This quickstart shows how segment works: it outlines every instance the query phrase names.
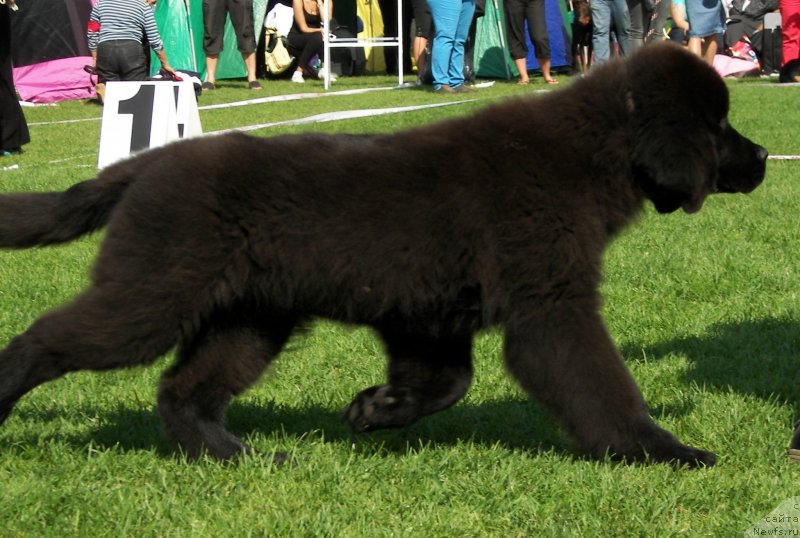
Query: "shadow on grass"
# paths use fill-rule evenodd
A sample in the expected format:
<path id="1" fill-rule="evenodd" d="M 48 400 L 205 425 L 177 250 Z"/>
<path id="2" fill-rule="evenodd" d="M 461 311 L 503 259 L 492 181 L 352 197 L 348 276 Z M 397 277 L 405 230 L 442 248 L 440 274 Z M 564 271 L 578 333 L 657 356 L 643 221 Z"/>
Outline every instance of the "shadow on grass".
<path id="1" fill-rule="evenodd" d="M 497 446 L 507 449 L 572 455 L 567 442 L 546 412 L 531 402 L 521 399 L 507 399 L 478 404 L 462 403 L 448 410 L 422 420 L 408 428 L 378 431 L 366 434 L 353 434 L 342 416 L 344 412 L 316 405 L 299 408 L 247 402 L 231 404 L 227 417 L 228 427 L 236 436 L 245 437 L 254 434 L 270 435 L 273 431 L 284 437 L 323 439 L 327 443 L 345 443 L 365 454 L 402 454 L 419 450 L 473 443 L 482 446 Z M 119 448 L 125 451 L 151 450 L 163 457 L 176 457 L 178 448 L 164 436 L 156 410 L 128 409 L 121 407 L 112 411 L 86 406 L 71 412 L 77 421 L 82 417 L 99 417 L 101 422 L 97 427 L 78 434 L 53 433 L 52 437 L 80 449 L 89 445 L 100 449 Z M 57 413 L 18 409 L 14 414 L 21 420 L 57 420 Z M 35 445 L 48 437 L 31 433 L 15 436 L 14 444 Z"/>
<path id="2" fill-rule="evenodd" d="M 233 402 L 228 414 L 228 423 L 232 432 L 243 437 L 254 434 L 270 435 L 273 431 L 298 439 L 307 437 L 322 438 L 324 442 L 354 444 L 361 453 L 403 454 L 424 447 L 452 446 L 467 443 L 516 450 L 574 455 L 555 424 L 542 408 L 522 398 L 509 398 L 481 403 L 463 402 L 453 408 L 422 420 L 409 428 L 354 435 L 342 418 L 342 411 L 316 405 L 299 408 L 249 402 Z M 730 390 L 760 398 L 791 402 L 800 412 L 800 378 L 797 373 L 800 360 L 800 322 L 788 318 L 758 320 L 713 325 L 705 334 L 671 339 L 649 346 L 625 345 L 621 351 L 627 357 L 646 356 L 651 362 L 677 354 L 686 356 L 691 365 L 684 375 L 684 381 L 722 391 Z M 175 457 L 177 448 L 164 437 L 156 410 L 134 410 L 120 406 L 111 412 L 88 406 L 71 411 L 77 421 L 82 417 L 101 417 L 101 424 L 82 434 L 53 434 L 76 447 L 120 448 L 127 451 L 142 450 L 154 451 L 162 457 Z M 691 411 L 691 404 L 665 405 L 652 411 L 656 419 L 669 415 L 682 416 Z M 28 409 L 14 411 L 21 420 L 56 420 L 64 416 L 52 411 L 44 413 Z M 17 437 L 16 442 L 34 446 L 43 439 L 31 434 Z"/>
<path id="3" fill-rule="evenodd" d="M 626 345 L 621 350 L 624 357 L 647 357 L 648 361 L 662 360 L 671 355 L 684 355 L 689 361 L 691 366 L 684 375 L 685 382 L 725 391 L 730 390 L 764 399 L 775 399 L 793 404 L 797 413 L 800 409 L 800 376 L 797 371 L 800 364 L 800 322 L 789 318 L 772 318 L 732 323 L 713 324 L 705 334 L 670 339 L 651 346 Z M 667 411 L 680 414 L 680 409 Z"/>

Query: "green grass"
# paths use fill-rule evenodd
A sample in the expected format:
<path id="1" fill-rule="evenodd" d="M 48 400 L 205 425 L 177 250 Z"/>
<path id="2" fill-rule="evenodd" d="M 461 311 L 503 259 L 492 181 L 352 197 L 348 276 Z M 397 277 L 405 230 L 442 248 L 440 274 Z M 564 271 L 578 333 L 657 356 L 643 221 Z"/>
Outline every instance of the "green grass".
<path id="1" fill-rule="evenodd" d="M 659 216 L 650 207 L 606 253 L 605 319 L 658 421 L 686 442 L 718 453 L 717 467 L 698 471 L 592 461 L 577 457 L 548 414 L 525 398 L 502 369 L 500 333 L 481 334 L 475 345 L 476 380 L 467 397 L 455 407 L 407 429 L 354 437 L 339 417 L 356 391 L 382 380 L 385 364 L 380 344 L 369 331 L 320 321 L 310 333 L 296 339 L 259 384 L 230 407 L 229 426 L 262 454 L 234 464 L 184 461 L 162 434 L 154 407 L 155 386 L 170 357 L 150 367 L 126 371 L 73 374 L 35 390 L 21 401 L 0 432 L 0 536 L 583 536 L 735 536 L 799 491 L 800 465 L 790 465 L 785 454 L 793 419 L 800 417 L 800 271 L 800 161 L 769 162 L 765 184 L 749 196 L 713 196 L 699 214 Z M 60 189 L 95 174 L 100 121 L 35 126 L 38 122 L 101 117 L 99 106 L 70 101 L 55 107 L 26 109 L 33 140 L 22 156 L 0 159 L 0 191 Z M 0 253 L 0 344 L 4 345 L 47 309 L 66 301 L 84 286 L 99 238 L 95 235 L 66 246 Z M 798 89 L 757 80 L 730 81 L 733 125 L 775 154 L 800 154 Z M 467 99 L 474 96 L 443 97 L 424 90 L 405 89 L 200 112 L 205 131 L 300 118 L 327 111 L 405 106 Z M 256 136 L 275 136 L 302 131 L 387 132 L 474 110 L 488 102 L 539 89 L 500 82 L 478 93 L 476 102 L 403 114 L 257 131 Z M 267 82 L 257 95 L 238 81 L 202 95 L 200 106 L 295 92 L 321 91 L 320 83 Z M 391 76 L 342 79 L 332 90 L 393 85 Z M 291 464 L 275 468 L 268 455 L 275 450 L 291 453 Z"/>

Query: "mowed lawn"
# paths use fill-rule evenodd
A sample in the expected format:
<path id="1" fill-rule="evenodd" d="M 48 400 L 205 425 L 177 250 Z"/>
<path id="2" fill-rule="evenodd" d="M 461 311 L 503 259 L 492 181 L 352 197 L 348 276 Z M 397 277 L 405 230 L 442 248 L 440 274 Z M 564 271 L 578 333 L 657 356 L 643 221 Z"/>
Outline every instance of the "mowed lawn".
<path id="1" fill-rule="evenodd" d="M 185 461 L 163 435 L 154 406 L 156 385 L 171 356 L 145 368 L 103 373 L 76 373 L 38 388 L 22 399 L 0 431 L 0 537 L 366 536 L 451 537 L 574 536 L 741 536 L 790 497 L 800 495 L 800 465 L 790 463 L 786 450 L 800 406 L 800 160 L 770 160 L 765 183 L 752 194 L 713 196 L 699 214 L 657 215 L 650 205 L 606 253 L 603 313 L 611 332 L 658 422 L 689 444 L 717 452 L 715 468 L 691 471 L 663 465 L 628 465 L 580 458 L 544 410 L 527 399 L 503 370 L 501 332 L 489 331 L 475 339 L 475 384 L 461 403 L 408 429 L 353 436 L 340 416 L 356 392 L 383 380 L 385 363 L 381 345 L 368 330 L 319 321 L 311 332 L 295 339 L 258 385 L 233 403 L 228 416 L 230 427 L 259 452 L 232 464 Z M 325 97 L 199 111 L 204 131 L 300 119 L 328 112 L 457 103 L 447 106 L 349 120 L 277 126 L 253 131 L 254 136 L 277 136 L 298 132 L 389 132 L 472 111 L 502 98 L 552 89 L 539 82 L 525 88 L 501 81 L 473 95 L 445 97 L 415 88 L 337 95 L 338 90 L 389 87 L 392 77 L 343 78 Z M 63 189 L 96 173 L 101 107 L 81 102 L 66 102 L 53 107 L 25 108 L 33 140 L 22 156 L 0 159 L 0 191 Z M 45 311 L 68 300 L 85 286 L 101 233 L 61 247 L 0 252 L 0 347 Z M 729 81 L 732 125 L 776 155 L 800 156 L 800 87 L 751 79 Z M 320 83 L 267 82 L 263 92 L 251 92 L 238 80 L 200 97 L 200 107 L 296 92 L 322 92 Z M 272 451 L 289 452 L 291 463 L 278 467 L 270 464 Z M 308 157 L 325 166 L 325 157 L 309 147 Z"/>

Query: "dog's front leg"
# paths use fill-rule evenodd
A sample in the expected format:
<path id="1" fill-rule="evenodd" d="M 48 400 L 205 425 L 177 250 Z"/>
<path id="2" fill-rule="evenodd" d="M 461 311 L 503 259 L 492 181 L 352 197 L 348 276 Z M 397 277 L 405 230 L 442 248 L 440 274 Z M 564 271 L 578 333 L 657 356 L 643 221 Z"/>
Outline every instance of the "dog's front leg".
<path id="1" fill-rule="evenodd" d="M 558 300 L 557 304 L 544 308 L 540 305 L 525 312 L 536 312 L 514 319 L 506 327 L 505 351 L 508 368 L 530 395 L 540 401 L 550 410 L 584 450 L 593 457 L 601 458 L 607 455 L 615 459 L 628 460 L 647 460 L 653 462 L 673 462 L 694 467 L 714 465 L 715 454 L 684 445 L 670 433 L 656 425 L 647 412 L 642 396 L 609 337 L 596 308 L 597 300 L 588 297 L 584 299 Z"/>

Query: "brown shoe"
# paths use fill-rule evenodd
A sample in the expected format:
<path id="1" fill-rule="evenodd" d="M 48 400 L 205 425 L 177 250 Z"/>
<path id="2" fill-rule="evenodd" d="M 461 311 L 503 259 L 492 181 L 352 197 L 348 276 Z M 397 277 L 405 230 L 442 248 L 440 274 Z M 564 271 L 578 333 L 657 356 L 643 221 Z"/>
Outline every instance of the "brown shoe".
<path id="1" fill-rule="evenodd" d="M 448 85 L 443 85 L 439 88 L 434 90 L 435 93 L 445 94 L 449 94 L 456 93 L 456 90 L 451 87 Z"/>
<path id="2" fill-rule="evenodd" d="M 462 84 L 452 89 L 456 93 L 475 93 L 478 91 L 477 90 L 465 84 Z"/>

